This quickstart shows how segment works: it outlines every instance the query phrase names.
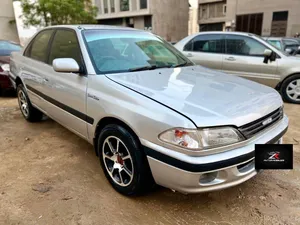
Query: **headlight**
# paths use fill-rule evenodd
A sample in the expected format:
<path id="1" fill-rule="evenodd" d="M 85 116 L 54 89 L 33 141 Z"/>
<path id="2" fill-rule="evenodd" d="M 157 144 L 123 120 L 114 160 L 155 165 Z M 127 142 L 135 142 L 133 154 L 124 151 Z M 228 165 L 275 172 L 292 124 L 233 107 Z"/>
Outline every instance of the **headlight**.
<path id="1" fill-rule="evenodd" d="M 203 150 L 223 146 L 239 142 L 244 140 L 243 136 L 235 129 L 231 127 L 221 127 L 217 128 L 208 128 L 196 130 L 190 129 L 176 128 L 166 131 L 159 135 L 159 139 L 164 142 L 184 148 L 192 150 Z"/>
<path id="2" fill-rule="evenodd" d="M 10 65 L 8 64 L 3 64 L 1 65 L 0 63 L 0 67 L 1 67 L 3 71 L 8 71 L 6 72 L 10 71 Z"/>

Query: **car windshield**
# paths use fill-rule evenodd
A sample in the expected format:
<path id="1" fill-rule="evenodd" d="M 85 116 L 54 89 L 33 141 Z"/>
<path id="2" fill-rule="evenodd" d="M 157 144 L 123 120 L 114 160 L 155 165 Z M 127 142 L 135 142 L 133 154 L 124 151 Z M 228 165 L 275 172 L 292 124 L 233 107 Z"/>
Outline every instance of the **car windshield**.
<path id="1" fill-rule="evenodd" d="M 84 30 L 83 34 L 87 47 L 90 56 L 97 73 L 101 74 L 125 72 L 130 72 L 142 70 L 148 70 L 160 68 L 175 67 L 191 65 L 194 64 L 190 61 L 172 46 L 156 36 L 150 33 L 138 31 L 102 30 Z"/>
<path id="2" fill-rule="evenodd" d="M 8 41 L 0 41 L 0 56 L 7 56 L 11 54 L 11 52 L 18 51 L 22 50 L 21 49 L 21 46 L 18 45 L 10 42 Z"/>

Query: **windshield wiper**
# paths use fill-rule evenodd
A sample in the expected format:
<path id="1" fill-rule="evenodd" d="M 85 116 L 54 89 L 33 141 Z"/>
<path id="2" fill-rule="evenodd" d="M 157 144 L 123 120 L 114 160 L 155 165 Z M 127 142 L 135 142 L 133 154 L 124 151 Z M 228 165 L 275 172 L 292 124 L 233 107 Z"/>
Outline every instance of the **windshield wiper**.
<path id="1" fill-rule="evenodd" d="M 152 70 L 162 68 L 168 68 L 168 66 L 162 66 L 152 65 L 148 65 L 146 66 L 138 67 L 129 69 L 129 72 L 133 72 L 147 70 Z"/>
<path id="2" fill-rule="evenodd" d="M 169 68 L 174 68 L 184 66 L 188 64 L 188 62 L 186 61 L 180 64 L 174 65 L 173 65 Z"/>

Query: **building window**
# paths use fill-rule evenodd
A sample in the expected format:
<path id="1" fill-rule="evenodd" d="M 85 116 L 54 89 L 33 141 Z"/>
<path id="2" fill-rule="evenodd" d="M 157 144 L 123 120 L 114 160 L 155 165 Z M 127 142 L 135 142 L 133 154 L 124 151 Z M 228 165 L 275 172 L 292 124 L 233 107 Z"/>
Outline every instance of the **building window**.
<path id="1" fill-rule="evenodd" d="M 108 0 L 104 0 L 104 13 L 108 13 Z"/>
<path id="2" fill-rule="evenodd" d="M 210 24 L 201 24 L 200 27 L 200 31 L 223 31 L 223 29 L 224 23 L 212 23 Z"/>
<path id="3" fill-rule="evenodd" d="M 263 14 L 261 13 L 257 14 L 253 14 L 241 15 L 237 15 L 236 20 L 236 31 L 247 32 L 257 34 L 257 35 L 261 35 L 262 30 Z"/>
<path id="4" fill-rule="evenodd" d="M 199 13 L 200 19 L 218 18 L 224 17 L 226 14 L 226 4 L 223 3 L 226 1 L 221 1 L 223 2 L 210 3 L 204 4 L 200 4 L 199 9 Z"/>
<path id="5" fill-rule="evenodd" d="M 273 15 L 272 23 L 271 28 L 271 35 L 277 37 L 282 37 L 286 36 L 287 27 L 288 17 L 288 11 L 283 11 L 279 12 L 274 12 Z"/>
<path id="6" fill-rule="evenodd" d="M 115 0 L 110 0 L 111 12 L 112 13 L 116 12 L 115 11 Z"/>
<path id="7" fill-rule="evenodd" d="M 144 16 L 144 24 L 145 30 L 152 31 L 152 16 Z"/>
<path id="8" fill-rule="evenodd" d="M 140 9 L 146 9 L 147 7 L 147 0 L 140 0 Z"/>
<path id="9" fill-rule="evenodd" d="M 120 11 L 129 11 L 129 0 L 120 0 Z"/>

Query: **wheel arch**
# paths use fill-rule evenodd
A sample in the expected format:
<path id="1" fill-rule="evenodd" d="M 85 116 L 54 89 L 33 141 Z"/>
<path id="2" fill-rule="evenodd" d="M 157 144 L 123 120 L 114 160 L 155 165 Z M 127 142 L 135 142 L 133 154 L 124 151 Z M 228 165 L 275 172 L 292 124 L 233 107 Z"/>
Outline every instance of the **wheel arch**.
<path id="1" fill-rule="evenodd" d="M 104 127 L 109 124 L 115 124 L 119 125 L 123 127 L 135 137 L 139 144 L 140 145 L 141 145 L 140 140 L 138 136 L 134 131 L 128 124 L 121 120 L 115 117 L 111 117 L 111 116 L 109 117 L 105 117 L 103 118 L 97 123 L 94 135 L 93 142 L 95 153 L 98 157 L 97 147 L 97 143 L 99 135 Z"/>
<path id="2" fill-rule="evenodd" d="M 283 83 L 289 78 L 296 75 L 300 75 L 300 72 L 296 72 L 294 73 L 293 73 L 285 77 L 284 79 L 279 82 L 275 88 L 277 91 L 280 91 Z"/>
<path id="3" fill-rule="evenodd" d="M 24 86 L 23 82 L 20 77 L 18 77 L 15 79 L 16 87 L 17 88 L 19 84 L 23 84 Z"/>

